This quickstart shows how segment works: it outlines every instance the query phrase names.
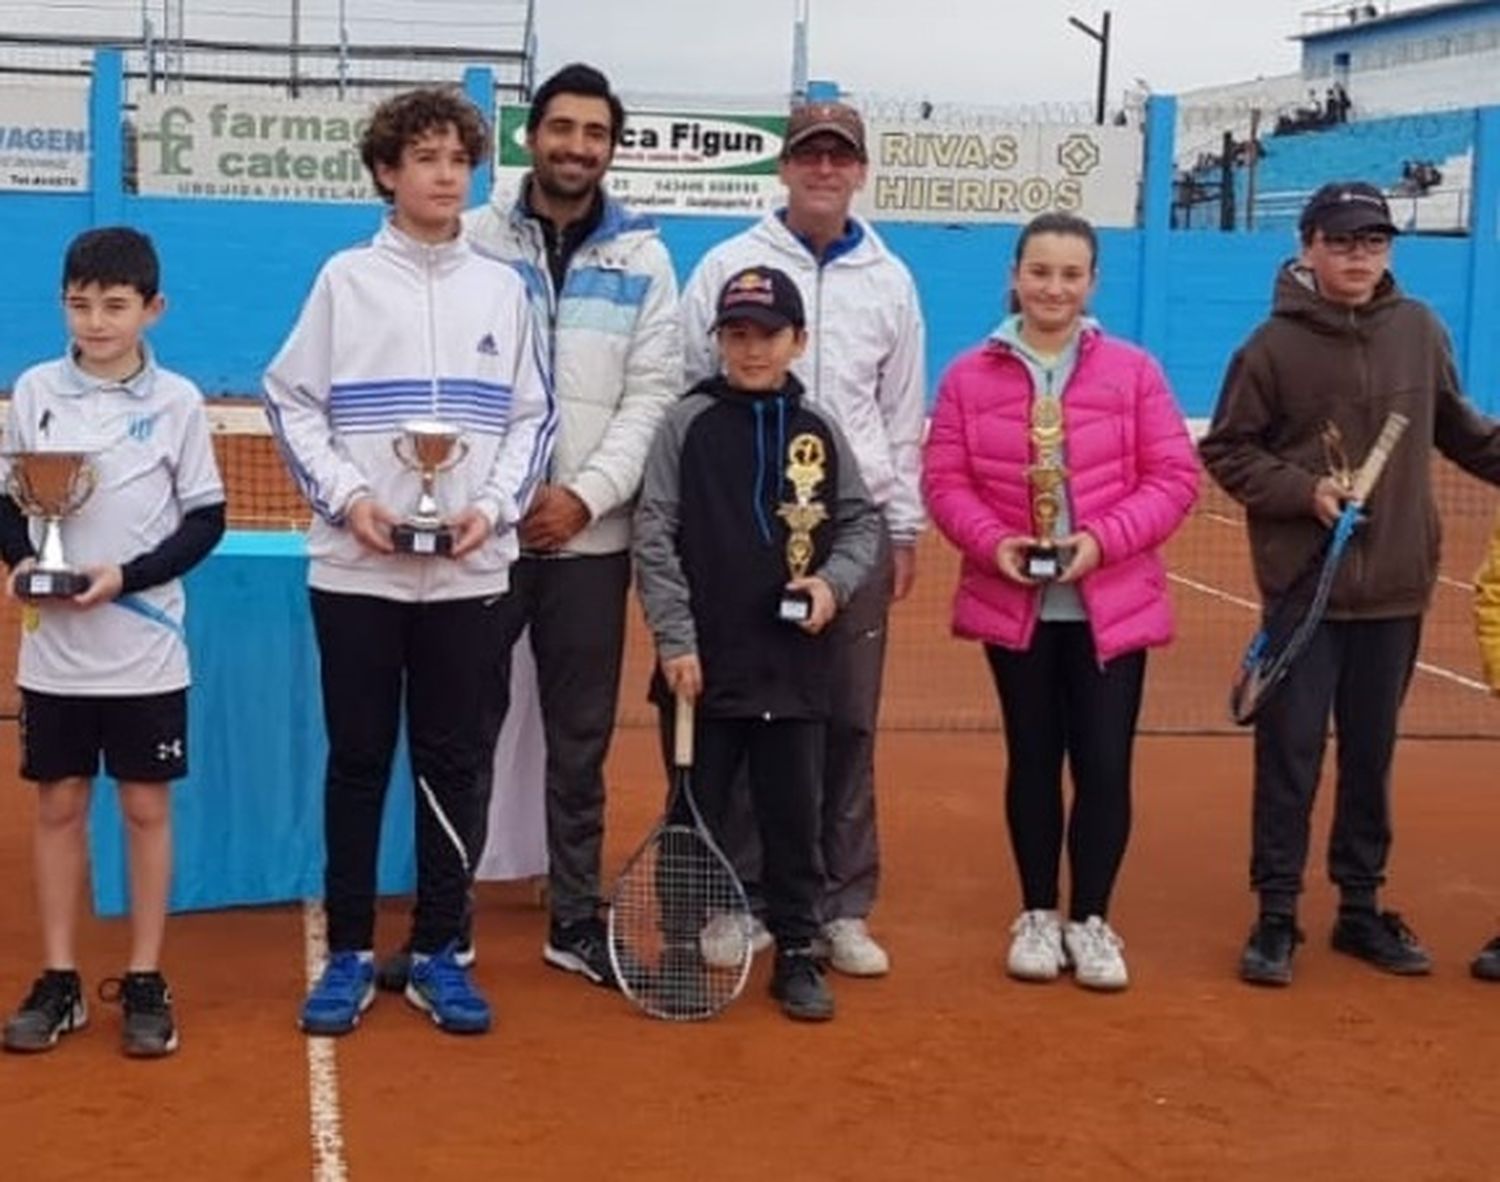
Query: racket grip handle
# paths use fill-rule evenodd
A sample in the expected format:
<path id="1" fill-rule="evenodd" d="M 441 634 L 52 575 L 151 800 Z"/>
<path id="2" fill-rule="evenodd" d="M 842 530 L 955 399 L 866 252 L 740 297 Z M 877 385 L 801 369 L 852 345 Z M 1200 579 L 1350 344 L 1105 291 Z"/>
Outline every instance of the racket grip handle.
<path id="1" fill-rule="evenodd" d="M 694 700 L 685 694 L 679 693 L 676 697 L 674 732 L 674 765 L 679 768 L 691 767 L 693 762 L 694 716 Z"/>

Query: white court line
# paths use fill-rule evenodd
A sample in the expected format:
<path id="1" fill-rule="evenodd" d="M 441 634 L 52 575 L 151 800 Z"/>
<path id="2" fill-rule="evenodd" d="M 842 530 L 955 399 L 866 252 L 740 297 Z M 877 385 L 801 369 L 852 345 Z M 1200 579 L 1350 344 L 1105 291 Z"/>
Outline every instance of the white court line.
<path id="1" fill-rule="evenodd" d="M 1261 608 L 1259 603 L 1233 594 L 1211 585 L 1202 583 L 1178 574 L 1168 572 L 1168 579 L 1173 582 L 1235 606 L 1258 612 Z"/>
<path id="2" fill-rule="evenodd" d="M 1259 612 L 1260 604 L 1211 585 L 1200 582 L 1181 575 L 1169 572 L 1168 577 L 1170 581 L 1218 600 L 1244 609 Z M 1489 694 L 1489 687 L 1483 683 L 1447 668 L 1418 660 L 1415 667 L 1419 671 L 1467 689 Z"/>
<path id="3" fill-rule="evenodd" d="M 333 1038 L 310 1036 L 306 1038 L 308 1069 L 310 1128 L 314 1161 L 313 1182 L 347 1182 L 348 1177 L 341 1126 L 336 1057 Z M 309 988 L 317 981 L 327 960 L 326 916 L 321 902 L 308 899 L 304 904 L 305 970 Z"/>

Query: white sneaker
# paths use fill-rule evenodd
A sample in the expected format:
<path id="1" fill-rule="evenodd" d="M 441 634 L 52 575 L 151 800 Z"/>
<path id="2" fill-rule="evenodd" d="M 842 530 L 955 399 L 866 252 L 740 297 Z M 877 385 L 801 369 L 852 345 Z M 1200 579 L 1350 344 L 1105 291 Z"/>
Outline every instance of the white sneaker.
<path id="1" fill-rule="evenodd" d="M 1128 974 L 1122 954 L 1124 943 L 1101 917 L 1094 915 L 1082 923 L 1070 921 L 1063 932 L 1068 957 L 1073 963 L 1076 982 L 1083 986 L 1100 990 L 1121 990 L 1128 986 Z"/>
<path id="2" fill-rule="evenodd" d="M 1054 981 L 1068 962 L 1064 951 L 1062 926 L 1057 910 L 1035 909 L 1022 912 L 1009 929 L 1013 937 L 1007 960 L 1007 970 L 1012 977 L 1029 981 Z"/>
<path id="3" fill-rule="evenodd" d="M 865 977 L 882 976 L 889 972 L 890 962 L 888 954 L 870 935 L 865 920 L 857 918 L 841 918 L 828 922 L 822 929 L 827 945 L 830 964 L 836 970 L 847 975 Z"/>
<path id="4" fill-rule="evenodd" d="M 751 954 L 759 953 L 772 945 L 773 940 L 761 919 L 753 915 L 748 918 L 728 913 L 720 913 L 709 920 L 700 933 L 699 941 L 702 959 L 711 966 L 721 968 L 734 968 L 743 960 L 745 940 L 749 941 Z"/>

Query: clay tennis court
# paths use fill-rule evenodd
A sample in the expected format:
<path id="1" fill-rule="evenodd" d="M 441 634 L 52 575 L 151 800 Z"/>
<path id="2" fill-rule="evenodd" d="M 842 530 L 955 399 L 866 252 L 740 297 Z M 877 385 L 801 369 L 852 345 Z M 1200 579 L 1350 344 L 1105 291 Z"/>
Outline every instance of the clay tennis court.
<path id="1" fill-rule="evenodd" d="M 1241 533 L 1230 509 L 1210 495 L 1171 549 L 1182 640 L 1148 671 L 1146 734 L 1138 748 L 1136 826 L 1113 917 L 1126 942 L 1133 987 L 1118 997 L 1010 982 L 1001 971 L 1007 926 L 1019 905 L 1001 815 L 1003 751 L 980 653 L 945 636 L 954 558 L 936 539 L 923 544 L 919 592 L 895 616 L 879 774 L 886 875 L 876 926 L 895 957 L 884 981 L 835 980 L 839 1018 L 820 1029 L 787 1023 L 764 995 L 769 965 L 758 963 L 746 995 L 715 1022 L 677 1027 L 640 1017 L 622 1000 L 541 965 L 545 920 L 529 884 L 484 885 L 481 892 L 478 977 L 498 1009 L 497 1031 L 472 1041 L 442 1035 L 402 1002 L 383 997 L 352 1038 L 305 1040 L 294 1025 L 308 970 L 302 906 L 178 916 L 170 927 L 167 967 L 177 993 L 183 1050 L 165 1062 L 127 1062 L 117 1054 L 118 1013 L 95 1005 L 91 1027 L 43 1057 L 0 1057 L 5 1178 L 671 1179 L 1276 1178 L 1486 1179 L 1494 1176 L 1500 1100 L 1491 1086 L 1500 1049 L 1500 989 L 1469 980 L 1465 962 L 1500 922 L 1498 704 L 1477 688 L 1465 587 L 1488 527 L 1492 499 L 1443 469 L 1448 554 L 1406 720 L 1410 736 L 1398 750 L 1392 904 L 1405 910 L 1438 962 L 1431 979 L 1392 979 L 1326 949 L 1333 902 L 1316 853 L 1294 988 L 1264 993 L 1238 984 L 1233 968 L 1253 910 L 1246 886 L 1249 742 L 1223 725 L 1228 673 L 1253 621 Z M 13 1006 L 37 968 L 30 877 L 28 790 L 15 782 L 15 724 L 0 723 L 0 947 L 0 1002 Z M 654 818 L 665 785 L 643 701 L 645 652 L 637 630 L 626 675 L 623 718 L 611 760 L 609 865 L 617 868 Z M 124 923 L 85 921 L 82 965 L 90 985 L 122 967 Z M 386 910 L 382 943 L 401 938 L 405 906 L 397 899 Z"/>

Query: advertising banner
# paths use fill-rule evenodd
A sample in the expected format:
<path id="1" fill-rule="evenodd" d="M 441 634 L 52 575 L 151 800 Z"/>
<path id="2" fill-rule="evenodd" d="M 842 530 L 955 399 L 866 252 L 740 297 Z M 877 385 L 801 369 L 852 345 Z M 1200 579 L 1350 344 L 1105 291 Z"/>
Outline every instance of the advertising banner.
<path id="1" fill-rule="evenodd" d="M 857 212 L 876 221 L 975 222 L 1024 222 L 1046 211 L 1073 212 L 1100 226 L 1134 227 L 1144 145 L 1140 129 L 1056 124 L 966 127 L 923 121 L 870 123 L 867 127 L 870 166 L 866 186 L 856 201 Z"/>
<path id="2" fill-rule="evenodd" d="M 87 92 L 79 88 L 2 85 L 0 89 L 0 190 L 45 192 L 82 191 L 88 188 L 89 157 Z"/>
<path id="3" fill-rule="evenodd" d="M 142 95 L 137 113 L 137 186 L 139 193 L 210 198 L 349 202 L 379 200 L 360 160 L 358 144 L 371 111 L 364 103 L 311 99 L 284 99 L 222 95 Z"/>
<path id="4" fill-rule="evenodd" d="M 786 123 L 786 115 L 631 111 L 627 116 L 625 132 L 607 177 L 609 192 L 635 210 L 661 214 L 758 216 L 776 207 L 784 198 L 776 170 Z M 499 193 L 514 194 L 531 162 L 525 143 L 526 107 L 503 105 L 499 108 L 496 183 Z"/>

